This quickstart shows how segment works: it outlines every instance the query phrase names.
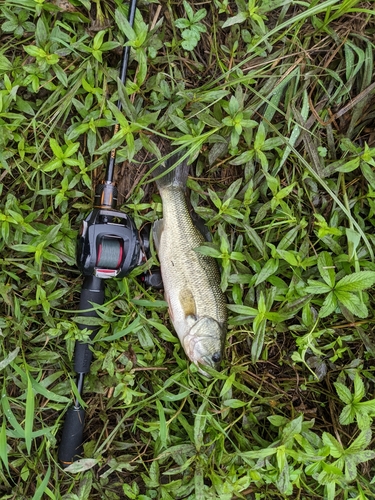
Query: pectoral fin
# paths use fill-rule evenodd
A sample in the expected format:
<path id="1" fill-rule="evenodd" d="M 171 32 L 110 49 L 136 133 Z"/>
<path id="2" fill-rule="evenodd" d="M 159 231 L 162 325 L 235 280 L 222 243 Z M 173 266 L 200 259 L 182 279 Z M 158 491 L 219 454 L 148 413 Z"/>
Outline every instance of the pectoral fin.
<path id="1" fill-rule="evenodd" d="M 152 232 L 154 244 L 157 252 L 159 252 L 160 243 L 161 237 L 164 227 L 164 220 L 162 219 L 158 219 L 160 220 L 155 221 L 153 225 Z"/>
<path id="2" fill-rule="evenodd" d="M 195 318 L 196 316 L 196 305 L 194 297 L 190 289 L 185 289 L 180 292 L 179 297 L 182 308 L 185 315 L 185 317 L 191 317 Z"/>

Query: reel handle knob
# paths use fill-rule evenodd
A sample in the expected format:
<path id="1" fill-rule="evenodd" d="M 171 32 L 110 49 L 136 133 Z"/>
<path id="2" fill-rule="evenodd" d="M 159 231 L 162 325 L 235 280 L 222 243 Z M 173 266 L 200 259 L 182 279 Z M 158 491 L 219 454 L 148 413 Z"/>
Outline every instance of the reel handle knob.
<path id="1" fill-rule="evenodd" d="M 150 270 L 144 273 L 141 278 L 142 282 L 147 286 L 154 288 L 158 290 L 162 290 L 163 288 L 163 284 L 161 272 L 159 268 L 153 266 Z"/>

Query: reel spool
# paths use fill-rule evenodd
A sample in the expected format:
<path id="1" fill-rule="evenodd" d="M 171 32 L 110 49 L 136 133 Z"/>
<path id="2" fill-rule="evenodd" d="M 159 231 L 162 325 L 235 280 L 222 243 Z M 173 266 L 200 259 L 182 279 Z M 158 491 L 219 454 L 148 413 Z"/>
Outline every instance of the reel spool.
<path id="1" fill-rule="evenodd" d="M 96 207 L 82 223 L 80 236 L 77 242 L 77 265 L 84 276 L 94 276 L 105 279 L 116 277 L 121 278 L 130 273 L 136 266 L 140 265 L 144 256 L 141 247 L 138 232 L 132 219 L 124 213 L 111 210 L 104 210 Z"/>
<path id="2" fill-rule="evenodd" d="M 101 273 L 110 274 L 115 270 L 119 269 L 121 266 L 124 251 L 122 242 L 119 238 L 107 237 L 103 237 L 99 244 L 98 251 L 97 259 L 96 268 L 97 273 Z"/>

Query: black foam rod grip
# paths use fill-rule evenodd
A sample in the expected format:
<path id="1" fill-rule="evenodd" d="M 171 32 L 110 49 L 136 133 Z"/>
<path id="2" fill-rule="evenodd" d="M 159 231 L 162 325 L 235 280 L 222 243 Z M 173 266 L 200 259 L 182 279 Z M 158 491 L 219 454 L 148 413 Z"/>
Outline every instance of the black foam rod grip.
<path id="1" fill-rule="evenodd" d="M 101 279 L 94 276 L 85 277 L 81 293 L 78 314 L 80 317 L 95 318 L 99 317 L 95 309 L 95 305 L 102 305 L 104 302 L 104 281 Z M 74 361 L 74 369 L 76 373 L 88 373 L 89 371 L 92 358 L 92 353 L 87 343 L 77 341 L 75 346 Z M 85 324 L 83 320 L 78 326 L 81 330 L 86 329 L 91 330 L 90 338 L 93 339 L 100 327 L 96 325 Z"/>
<path id="2" fill-rule="evenodd" d="M 61 441 L 58 453 L 58 459 L 63 467 L 67 467 L 81 456 L 83 452 L 83 448 L 82 444 L 83 440 L 83 434 L 85 414 L 84 408 L 72 406 L 66 413 L 65 418 Z"/>

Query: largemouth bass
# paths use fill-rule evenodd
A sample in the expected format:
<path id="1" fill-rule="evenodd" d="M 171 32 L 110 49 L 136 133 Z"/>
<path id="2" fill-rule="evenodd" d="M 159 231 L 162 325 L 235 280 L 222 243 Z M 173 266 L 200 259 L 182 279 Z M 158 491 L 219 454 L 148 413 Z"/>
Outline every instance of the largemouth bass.
<path id="1" fill-rule="evenodd" d="M 213 258 L 197 253 L 194 249 L 202 245 L 205 240 L 202 234 L 195 226 L 189 213 L 185 196 L 185 191 L 189 168 L 185 162 L 181 162 L 174 170 L 156 180 L 163 204 L 163 218 L 155 222 L 153 228 L 153 238 L 160 263 L 166 301 L 168 302 L 170 318 L 186 354 L 193 363 L 218 369 L 222 358 L 226 335 L 226 325 L 227 317 L 225 299 L 220 287 L 220 276 L 216 262 Z M 155 170 L 154 175 L 159 175 L 167 170 L 178 161 L 175 154 L 165 165 Z M 205 374 L 204 370 L 199 370 Z"/>

